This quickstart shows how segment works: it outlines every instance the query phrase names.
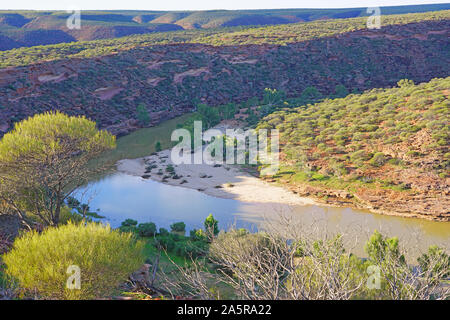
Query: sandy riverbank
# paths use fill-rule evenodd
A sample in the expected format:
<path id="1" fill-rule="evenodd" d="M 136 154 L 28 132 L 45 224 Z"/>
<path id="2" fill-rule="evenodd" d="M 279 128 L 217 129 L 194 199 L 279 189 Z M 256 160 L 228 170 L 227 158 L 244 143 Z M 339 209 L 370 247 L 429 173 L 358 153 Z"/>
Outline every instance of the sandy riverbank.
<path id="1" fill-rule="evenodd" d="M 170 150 L 165 150 L 156 154 L 142 158 L 121 160 L 117 164 L 118 171 L 171 185 L 195 189 L 215 197 L 235 199 L 246 202 L 273 203 L 278 203 L 292 205 L 303 205 L 318 204 L 312 199 L 299 196 L 290 191 L 283 188 L 263 181 L 241 170 L 238 166 L 232 165 L 184 164 L 174 165 L 170 158 Z M 167 165 L 173 165 L 175 174 L 170 174 L 166 171 Z"/>

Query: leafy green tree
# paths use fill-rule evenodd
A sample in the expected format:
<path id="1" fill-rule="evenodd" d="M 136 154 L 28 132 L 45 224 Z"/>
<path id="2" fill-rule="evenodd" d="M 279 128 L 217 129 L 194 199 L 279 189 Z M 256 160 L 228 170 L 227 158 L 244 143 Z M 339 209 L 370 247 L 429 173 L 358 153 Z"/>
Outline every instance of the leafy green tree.
<path id="1" fill-rule="evenodd" d="M 403 281 L 412 273 L 406 262 L 405 256 L 401 253 L 399 246 L 399 241 L 397 237 L 387 238 L 377 231 L 375 231 L 366 244 L 364 248 L 369 257 L 368 261 L 380 270 L 380 287 L 391 299 L 400 299 L 408 295 L 408 291 L 411 289 Z"/>
<path id="2" fill-rule="evenodd" d="M 120 231 L 123 232 L 129 232 L 136 233 L 137 231 L 137 227 L 138 221 L 131 219 L 126 219 L 126 220 L 122 222 L 120 227 L 119 228 Z"/>
<path id="3" fill-rule="evenodd" d="M 450 256 L 446 253 L 444 249 L 434 245 L 435 246 L 430 246 L 427 252 L 423 254 L 418 258 L 418 262 L 420 267 L 423 271 L 431 273 L 433 275 L 438 275 L 442 278 L 438 280 L 441 280 L 450 276 Z"/>
<path id="4" fill-rule="evenodd" d="M 184 235 L 186 228 L 186 226 L 184 222 L 178 222 L 176 223 L 172 223 L 174 224 L 170 225 L 171 231 L 175 233 L 183 233 Z"/>
<path id="5" fill-rule="evenodd" d="M 221 119 L 220 120 L 220 116 L 218 108 L 211 107 L 205 104 L 199 104 L 197 107 L 197 112 L 201 115 L 202 119 L 202 120 L 206 125 L 207 129 L 219 123 Z"/>
<path id="6" fill-rule="evenodd" d="M 74 209 L 80 206 L 81 205 L 80 201 L 73 197 L 68 197 L 67 199 L 67 203 L 69 207 L 69 208 Z"/>
<path id="7" fill-rule="evenodd" d="M 214 219 L 213 215 L 211 214 L 205 219 L 204 223 L 205 231 L 209 238 L 211 238 L 217 236 L 219 232 L 218 221 L 219 220 Z"/>
<path id="8" fill-rule="evenodd" d="M 137 117 L 140 122 L 144 125 L 148 125 L 150 121 L 150 117 L 147 109 L 146 109 L 145 105 L 141 104 L 139 104 L 137 108 Z"/>
<path id="9" fill-rule="evenodd" d="M 322 98 L 322 94 L 313 86 L 309 86 L 311 87 L 307 87 L 302 93 L 300 98 L 301 98 L 304 104 L 316 102 Z"/>
<path id="10" fill-rule="evenodd" d="M 375 231 L 368 241 L 365 246 L 365 252 L 369 255 L 369 259 L 375 263 L 382 263 L 391 259 L 397 260 L 401 265 L 406 263 L 405 257 L 401 253 L 399 247 L 399 241 L 397 237 L 389 238 L 385 238 L 382 234 L 377 231 Z"/>
<path id="11" fill-rule="evenodd" d="M 342 98 L 346 97 L 349 93 L 346 87 L 342 85 L 337 85 L 335 88 L 335 97 L 338 98 Z"/>
<path id="12" fill-rule="evenodd" d="M 280 106 L 282 104 L 286 97 L 286 95 L 284 91 L 280 91 L 276 89 L 265 88 L 263 96 L 263 104 L 267 105 L 269 108 L 269 113 L 276 107 Z"/>
<path id="13" fill-rule="evenodd" d="M 156 233 L 157 232 L 157 228 L 155 224 L 156 223 L 142 223 L 137 226 L 137 230 L 138 234 L 142 237 L 153 237 Z"/>
<path id="14" fill-rule="evenodd" d="M 160 228 L 159 231 L 159 235 L 163 236 L 167 236 L 169 235 L 169 231 L 168 230 L 164 228 Z"/>
<path id="15" fill-rule="evenodd" d="M 194 229 L 190 231 L 190 236 L 193 241 L 205 241 L 207 238 L 207 236 L 204 230 L 202 229 Z"/>
<path id="16" fill-rule="evenodd" d="M 0 140 L 0 199 L 8 210 L 17 214 L 24 224 L 29 226 L 31 215 L 46 225 L 58 225 L 61 209 L 65 200 L 69 198 L 77 188 L 85 184 L 94 175 L 100 172 L 103 168 L 88 165 L 89 162 L 107 150 L 114 148 L 116 144 L 115 137 L 106 131 L 97 129 L 95 122 L 89 120 L 84 117 L 71 117 L 60 112 L 40 114 L 16 124 L 13 130 Z"/>

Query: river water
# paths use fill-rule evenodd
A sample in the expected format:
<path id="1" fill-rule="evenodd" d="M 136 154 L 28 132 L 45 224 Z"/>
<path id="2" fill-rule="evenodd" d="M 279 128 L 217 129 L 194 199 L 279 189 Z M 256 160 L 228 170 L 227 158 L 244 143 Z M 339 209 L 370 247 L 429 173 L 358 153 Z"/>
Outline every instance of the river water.
<path id="1" fill-rule="evenodd" d="M 220 229 L 227 229 L 231 227 L 244 228 L 256 230 L 265 222 L 279 219 L 280 215 L 294 220 L 306 230 L 313 228 L 323 234 L 332 234 L 340 232 L 358 239 L 354 252 L 363 255 L 363 247 L 367 239 L 374 230 L 378 230 L 387 235 L 399 237 L 401 243 L 408 247 L 415 247 L 419 250 L 425 250 L 431 243 L 449 248 L 450 242 L 450 223 L 429 221 L 421 219 L 396 217 L 376 214 L 361 210 L 313 205 L 293 206 L 278 204 L 247 203 L 235 200 L 212 197 L 196 190 L 175 186 L 166 185 L 161 183 L 122 173 L 113 173 L 97 181 L 92 182 L 78 193 L 78 198 L 83 202 L 88 202 L 92 211 L 96 211 L 105 218 L 101 220 L 113 227 L 118 227 L 122 221 L 128 218 L 136 220 L 140 223 L 153 222 L 159 227 L 169 229 L 170 224 L 181 221 L 185 222 L 187 231 L 196 228 L 202 228 L 204 219 L 211 213 L 218 220 Z"/>
<path id="2" fill-rule="evenodd" d="M 415 247 L 422 251 L 432 244 L 443 246 L 450 249 L 450 222 L 437 222 L 414 218 L 406 218 L 376 214 L 363 210 L 312 205 L 290 206 L 279 204 L 270 204 L 248 203 L 235 200 L 212 197 L 196 190 L 164 184 L 121 173 L 114 172 L 104 177 L 93 181 L 78 193 L 78 198 L 85 203 L 89 203 L 91 211 L 98 210 L 99 215 L 106 216 L 101 220 L 117 228 L 123 220 L 130 218 L 140 222 L 155 222 L 158 228 L 169 228 L 170 224 L 181 221 L 185 222 L 188 231 L 194 228 L 202 228 L 204 220 L 211 212 L 218 221 L 220 229 L 227 229 L 231 226 L 240 227 L 256 230 L 264 221 L 279 220 L 280 215 L 293 219 L 305 230 L 315 229 L 322 234 L 332 234 L 340 232 L 358 240 L 354 252 L 364 255 L 363 245 L 373 231 L 377 230 L 387 235 L 399 237 L 401 243 L 410 248 Z M 185 115 L 165 122 L 155 127 L 138 130 L 117 140 L 117 149 L 104 155 L 104 160 L 114 163 L 121 159 L 131 159 L 146 156 L 155 151 L 155 144 L 158 140 L 164 149 L 171 145 L 170 138 L 171 132 L 179 125 L 185 122 L 189 115 Z"/>

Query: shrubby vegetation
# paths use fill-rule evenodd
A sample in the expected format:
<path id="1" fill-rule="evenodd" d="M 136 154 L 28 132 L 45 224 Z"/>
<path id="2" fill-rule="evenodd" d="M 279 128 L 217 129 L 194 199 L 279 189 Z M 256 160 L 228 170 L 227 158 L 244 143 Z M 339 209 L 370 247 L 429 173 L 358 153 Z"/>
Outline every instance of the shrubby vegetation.
<path id="1" fill-rule="evenodd" d="M 398 81 L 398 87 L 390 89 L 373 89 L 360 94 L 351 94 L 343 98 L 328 99 L 316 104 L 310 104 L 294 108 L 285 108 L 269 115 L 260 121 L 258 128 L 279 129 L 282 152 L 286 155 L 281 173 L 288 172 L 292 182 L 298 181 L 319 184 L 351 191 L 353 187 L 361 184 L 393 188 L 400 191 L 408 191 L 411 186 L 407 186 L 408 181 L 388 182 L 394 168 L 410 167 L 424 169 L 435 174 L 436 179 L 445 178 L 448 174 L 450 163 L 448 148 L 450 143 L 448 89 L 450 85 L 450 77 L 416 85 L 410 80 Z"/>
<path id="2" fill-rule="evenodd" d="M 32 231 L 15 240 L 12 250 L 5 254 L 2 259 L 6 266 L 6 275 L 10 276 L 12 281 L 17 281 L 20 288 L 26 290 L 25 294 L 37 293 L 40 298 L 57 299 L 90 299 L 106 297 L 118 290 L 118 286 L 124 282 L 131 273 L 139 269 L 144 262 L 144 243 L 136 240 L 130 233 L 120 233 L 102 225 L 94 223 L 82 224 L 70 223 L 62 226 L 49 228 L 40 234 Z M 79 266 L 81 274 L 81 289 L 67 289 L 66 284 L 70 274 L 66 272 L 71 265 Z"/>
<path id="3" fill-rule="evenodd" d="M 4 51 L 0 51 L 0 68 L 30 64 L 45 60 L 57 60 L 69 58 L 89 58 L 113 54 L 121 51 L 161 44 L 182 43 L 199 43 L 215 45 L 272 44 L 283 45 L 291 43 L 332 36 L 353 31 L 366 29 L 367 18 L 356 18 L 314 21 L 306 23 L 287 24 L 263 27 L 238 27 L 234 29 L 221 28 L 219 29 L 178 31 L 130 36 L 120 38 L 77 42 L 26 48 L 21 48 Z M 422 21 L 432 21 L 449 19 L 449 10 L 442 11 L 394 15 L 383 15 L 383 26 L 412 23 Z"/>
<path id="4" fill-rule="evenodd" d="M 311 230 L 305 230 L 291 221 L 275 222 L 266 226 L 265 231 L 251 233 L 244 229 L 234 229 L 221 233 L 211 242 L 206 260 L 194 260 L 190 265 L 178 268 L 179 274 L 178 279 L 163 278 L 166 289 L 173 294 L 204 299 L 229 298 L 248 299 L 285 299 L 304 300 L 327 299 L 339 300 L 356 299 L 446 299 L 450 297 L 450 290 L 445 284 L 450 269 L 449 256 L 443 248 L 431 247 L 428 252 L 420 256 L 417 262 L 412 264 L 406 260 L 407 251 L 401 247 L 397 238 L 388 238 L 376 231 L 366 243 L 365 250 L 368 258 L 363 259 L 353 254 L 349 248 L 349 239 L 340 234 L 329 237 L 313 235 Z M 229 288 L 233 289 L 230 294 Z"/>
<path id="5" fill-rule="evenodd" d="M 10 212 L 19 216 L 23 223 L 30 228 L 31 220 L 35 220 L 45 225 L 58 225 L 62 208 L 66 200 L 71 196 L 75 189 L 85 184 L 100 169 L 87 165 L 90 161 L 104 152 L 115 147 L 115 137 L 106 131 L 99 131 L 94 122 L 82 117 L 71 117 L 57 112 L 38 115 L 16 124 L 13 130 L 4 136 L 0 141 L 0 191 L 1 207 L 4 212 Z"/>
<path id="6" fill-rule="evenodd" d="M 299 42 L 316 38 L 323 38 L 348 32 L 366 29 L 367 25 L 367 18 L 352 18 L 348 19 L 340 19 L 321 21 L 316 21 L 298 24 L 286 24 L 277 26 L 273 26 L 245 29 L 241 31 L 229 32 L 222 33 L 222 32 L 205 37 L 194 39 L 192 42 L 202 43 L 216 45 L 231 45 L 254 44 L 274 44 L 285 45 L 289 43 Z M 383 26 L 412 23 L 420 21 L 448 19 L 449 10 L 416 14 L 392 15 L 383 15 Z"/>
<path id="7" fill-rule="evenodd" d="M 287 219 L 264 224 L 263 231 L 252 233 L 245 229 L 233 229 L 219 232 L 218 221 L 210 214 L 204 221 L 205 230 L 191 230 L 190 236 L 184 236 L 185 224 L 180 221 L 171 225 L 171 232 L 163 228 L 157 229 L 155 223 L 143 223 L 130 219 L 124 220 L 118 231 L 95 223 L 69 224 L 49 228 L 40 234 L 34 231 L 26 233 L 15 241 L 13 247 L 2 257 L 4 265 L 0 273 L 0 295 L 4 294 L 55 299 L 87 299 L 109 297 L 114 294 L 123 294 L 119 286 L 146 261 L 152 264 L 153 274 L 146 273 L 143 283 L 134 285 L 142 297 L 163 291 L 166 297 L 202 298 L 268 299 L 445 299 L 450 297 L 450 290 L 445 284 L 450 274 L 450 257 L 444 248 L 432 246 L 414 262 L 408 259 L 408 253 L 397 238 L 389 238 L 376 231 L 367 241 L 365 248 L 368 258 L 363 259 L 353 254 L 347 237 L 340 234 L 333 236 L 318 236 L 310 229 L 306 229 Z M 72 265 L 80 265 L 82 280 L 81 290 L 70 290 L 65 287 L 68 277 L 67 268 Z"/>
<path id="8" fill-rule="evenodd" d="M 449 299 L 448 286 L 443 285 L 450 275 L 450 258 L 445 248 L 432 246 L 412 264 L 398 239 L 375 232 L 365 245 L 366 259 L 355 256 L 346 244 L 344 235 L 329 237 L 309 236 L 290 223 L 280 228 L 251 233 L 243 229 L 220 232 L 217 220 L 211 215 L 206 218 L 203 229 L 193 230 L 186 237 L 186 225 L 182 222 L 173 223 L 168 230 L 151 223 L 128 219 L 116 230 L 89 221 L 96 214 L 88 212 L 90 207 L 71 197 L 73 190 L 86 182 L 96 171 L 88 165 L 92 159 L 115 146 L 115 138 L 107 132 L 97 130 L 96 123 L 81 117 L 71 117 L 58 113 L 47 113 L 22 121 L 0 141 L 0 211 L 17 214 L 30 230 L 15 240 L 13 245 L 6 239 L 0 238 L 0 297 L 17 286 L 22 297 L 57 299 L 85 299 L 111 297 L 132 273 L 143 265 L 145 258 L 152 264 L 153 278 L 145 292 L 158 292 L 156 286 L 164 287 L 166 297 L 217 298 L 227 291 L 230 298 L 265 299 Z M 209 128 L 245 109 L 247 124 L 262 129 L 276 128 L 281 132 L 282 170 L 275 178 L 353 191 L 362 185 L 407 193 L 420 186 L 390 175 L 407 167 L 419 175 L 424 171 L 432 177 L 434 184 L 430 191 L 439 190 L 448 176 L 450 161 L 448 147 L 450 141 L 448 92 L 450 77 L 417 85 L 406 79 L 398 82 L 398 87 L 390 89 L 375 89 L 359 94 L 341 84 L 333 84 L 329 96 L 307 83 L 295 99 L 288 99 L 284 90 L 266 88 L 261 96 L 240 103 L 232 102 L 215 108 L 197 102 L 196 112 L 182 127 L 192 130 L 193 120 L 202 120 Z M 14 50 L 0 53 L 0 67 L 23 65 L 49 59 L 95 57 L 165 43 L 200 43 L 216 45 L 267 44 L 282 45 L 314 39 L 322 39 L 347 32 L 365 29 L 365 19 L 357 18 L 271 27 L 228 30 L 189 31 Z M 392 26 L 420 21 L 448 20 L 448 10 L 443 12 L 384 17 L 383 24 Z M 82 284 L 80 291 L 66 289 L 67 269 L 72 264 L 81 268 Z M 130 110 L 144 126 L 151 120 L 144 103 Z M 380 275 L 380 287 L 375 290 L 369 287 L 368 267 L 376 267 Z M 181 85 L 187 87 L 182 99 L 191 103 L 196 100 L 192 92 L 195 82 L 188 76 Z M 175 264 L 168 273 L 166 268 L 159 269 L 159 281 L 154 281 L 161 257 Z M 251 78 L 250 65 L 237 64 L 237 70 Z M 153 72 L 162 74 L 179 69 L 169 64 Z M 192 67 L 201 67 L 201 55 L 191 55 Z M 278 62 L 285 62 L 283 47 L 278 47 Z M 130 68 L 133 78 L 141 77 L 139 68 Z M 174 50 L 171 54 L 176 58 L 187 53 Z M 175 174 L 174 166 L 166 166 L 166 173 Z M 17 90 L 12 84 L 2 92 Z M 162 82 L 162 90 L 168 89 L 169 84 Z M 155 143 L 155 150 L 162 149 L 161 143 Z M 88 85 L 96 79 L 85 77 Z M 121 67 L 129 62 L 120 59 Z M 329 45 L 324 40 L 321 49 Z M 403 30 L 406 36 L 413 31 Z M 321 68 L 312 71 L 321 74 Z"/>
<path id="9" fill-rule="evenodd" d="M 157 232 L 157 227 L 153 222 L 145 223 L 138 223 L 138 221 L 131 219 L 127 219 L 120 224 L 119 231 L 127 233 L 133 233 L 145 240 L 153 247 L 157 250 L 164 250 L 169 256 L 174 256 L 189 259 L 203 256 L 207 253 L 208 243 L 219 233 L 218 222 L 211 214 L 205 219 L 205 230 L 199 229 L 190 230 L 190 236 L 185 236 L 186 230 L 186 224 L 183 222 L 176 222 L 170 225 L 170 233 L 166 228 L 161 228 Z"/>

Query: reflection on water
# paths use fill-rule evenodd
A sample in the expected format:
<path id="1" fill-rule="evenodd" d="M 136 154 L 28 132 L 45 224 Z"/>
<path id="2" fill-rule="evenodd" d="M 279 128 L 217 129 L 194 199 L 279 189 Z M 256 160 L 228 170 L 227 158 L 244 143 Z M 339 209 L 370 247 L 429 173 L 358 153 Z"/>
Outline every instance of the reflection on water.
<path id="1" fill-rule="evenodd" d="M 168 229 L 171 223 L 181 221 L 185 222 L 188 231 L 194 228 L 202 228 L 204 220 L 211 212 L 218 221 L 220 229 L 227 229 L 232 225 L 239 228 L 243 227 L 253 230 L 263 221 L 277 218 L 280 214 L 296 220 L 307 228 L 315 228 L 323 233 L 331 233 L 342 232 L 346 234 L 355 235 L 360 239 L 359 244 L 355 249 L 355 253 L 362 254 L 364 244 L 368 236 L 376 229 L 388 235 L 395 235 L 408 244 L 416 244 L 422 249 L 426 248 L 431 244 L 437 244 L 448 247 L 450 243 L 450 223 L 436 222 L 419 219 L 395 217 L 375 214 L 361 210 L 310 205 L 300 206 L 290 206 L 278 204 L 268 204 L 246 203 L 230 199 L 216 198 L 191 189 L 166 185 L 153 181 L 120 173 L 116 173 L 88 185 L 87 192 L 79 191 L 78 196 L 82 202 L 88 202 L 92 210 L 100 209 L 99 214 L 106 217 L 105 221 L 110 223 L 112 227 L 118 227 L 123 220 L 129 218 L 142 222 L 155 222 L 158 228 L 163 227 Z"/>
<path id="2" fill-rule="evenodd" d="M 169 228 L 170 224 L 180 221 L 185 222 L 188 231 L 194 228 L 202 228 L 204 219 L 211 213 L 218 219 L 220 228 L 226 228 L 236 221 L 238 227 L 251 227 L 252 223 L 245 221 L 238 221 L 238 213 L 240 213 L 240 202 L 234 200 L 217 198 L 206 195 L 198 191 L 190 189 L 165 185 L 161 183 L 124 174 L 117 173 L 89 184 L 87 194 L 83 195 L 84 190 L 80 190 L 77 196 L 83 202 L 87 202 L 87 199 L 92 198 L 89 204 L 92 210 L 100 209 L 99 214 L 106 217 L 106 221 L 110 223 L 112 227 L 118 227 L 123 220 L 130 218 L 142 222 L 154 222 L 159 227 Z"/>

